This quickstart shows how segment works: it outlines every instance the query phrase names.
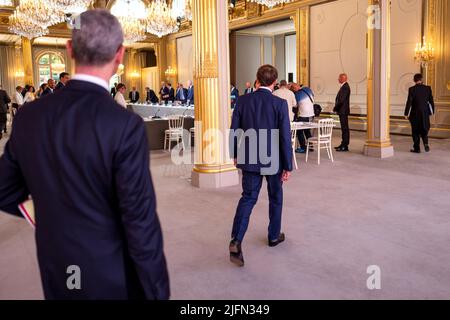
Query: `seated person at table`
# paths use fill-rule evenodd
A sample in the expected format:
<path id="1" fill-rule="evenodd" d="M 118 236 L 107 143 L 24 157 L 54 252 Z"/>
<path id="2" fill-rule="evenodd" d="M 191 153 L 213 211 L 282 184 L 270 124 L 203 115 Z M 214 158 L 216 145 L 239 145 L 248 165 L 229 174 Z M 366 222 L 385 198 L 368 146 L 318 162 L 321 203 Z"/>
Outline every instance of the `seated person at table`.
<path id="1" fill-rule="evenodd" d="M 140 97 L 139 92 L 135 89 L 137 88 L 133 86 L 132 88 L 132 92 L 131 90 L 129 94 L 129 100 L 132 102 L 130 103 L 135 103 L 139 101 Z"/>
<path id="2" fill-rule="evenodd" d="M 170 92 L 169 88 L 166 84 L 165 82 L 162 82 L 160 91 L 161 101 L 165 101 L 164 102 L 167 106 L 170 96 Z"/>
<path id="3" fill-rule="evenodd" d="M 154 91 L 148 87 L 145 88 L 146 92 L 146 102 L 149 102 L 155 104 L 159 102 L 159 100 Z"/>
<path id="4" fill-rule="evenodd" d="M 296 91 L 295 95 L 297 102 L 297 107 L 298 109 L 294 121 L 299 122 L 312 122 L 314 119 L 314 94 L 309 87 L 302 87 L 300 90 Z M 301 146 L 295 151 L 298 153 L 306 153 L 306 148 L 307 140 L 312 137 L 311 130 L 307 129 L 304 130 L 297 130 L 297 137 Z"/>
<path id="5" fill-rule="evenodd" d="M 118 104 L 125 108 L 127 108 L 127 105 L 125 100 L 124 95 L 126 91 L 126 87 L 123 83 L 119 83 L 117 86 L 117 91 L 115 96 L 114 99 Z"/>
<path id="6" fill-rule="evenodd" d="M 178 86 L 176 94 L 175 101 L 178 101 L 182 103 L 183 104 L 185 104 L 187 100 L 188 90 L 184 88 L 182 84 L 178 84 Z"/>

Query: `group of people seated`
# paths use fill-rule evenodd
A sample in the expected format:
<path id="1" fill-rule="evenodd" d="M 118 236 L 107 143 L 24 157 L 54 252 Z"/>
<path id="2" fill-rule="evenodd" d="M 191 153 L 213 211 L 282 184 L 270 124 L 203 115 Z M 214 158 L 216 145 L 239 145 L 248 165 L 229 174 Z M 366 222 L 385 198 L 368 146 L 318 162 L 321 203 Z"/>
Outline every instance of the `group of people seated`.
<path id="1" fill-rule="evenodd" d="M 159 92 L 160 98 L 156 95 L 155 91 L 148 87 L 145 87 L 146 96 L 145 98 L 145 102 L 155 104 L 160 103 L 169 104 L 178 103 L 184 105 L 193 105 L 194 101 L 194 89 L 192 81 L 190 79 L 187 83 L 187 88 L 184 88 L 182 83 L 178 83 L 176 93 L 170 82 L 162 82 L 160 91 Z M 127 107 L 127 102 L 125 98 L 127 88 L 125 84 L 121 83 L 115 83 L 113 88 L 111 90 L 111 94 L 116 102 L 125 108 Z M 130 103 L 136 103 L 140 101 L 140 93 L 134 85 L 128 95 L 128 99 Z"/>

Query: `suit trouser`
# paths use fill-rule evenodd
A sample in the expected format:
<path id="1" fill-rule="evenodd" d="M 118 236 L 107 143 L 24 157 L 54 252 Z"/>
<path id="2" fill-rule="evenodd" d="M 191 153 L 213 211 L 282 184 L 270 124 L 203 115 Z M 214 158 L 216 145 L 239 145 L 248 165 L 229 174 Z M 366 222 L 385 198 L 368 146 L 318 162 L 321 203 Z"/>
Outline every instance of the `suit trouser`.
<path id="1" fill-rule="evenodd" d="M 412 132 L 412 136 L 414 144 L 413 148 L 415 149 L 413 150 L 420 150 L 420 141 L 421 137 L 425 146 L 429 144 L 429 141 L 428 136 L 429 130 L 425 129 L 422 125 L 414 124 L 416 123 L 411 122 Z"/>
<path id="2" fill-rule="evenodd" d="M 262 184 L 263 176 L 258 173 L 243 171 L 242 184 L 243 190 L 242 195 L 237 208 L 234 220 L 232 232 L 232 239 L 242 241 L 248 227 L 251 213 L 257 201 Z M 280 234 L 281 228 L 281 221 L 283 201 L 283 194 L 281 177 L 281 173 L 276 175 L 266 176 L 265 177 L 267 181 L 269 200 L 269 219 L 268 236 L 269 240 L 277 240 Z"/>
<path id="3" fill-rule="evenodd" d="M 348 115 L 339 115 L 340 122 L 342 134 L 342 139 L 341 146 L 344 147 L 348 147 L 350 142 L 350 133 L 348 119 Z"/>
<path id="4" fill-rule="evenodd" d="M 306 129 L 304 130 L 297 130 L 297 137 L 299 141 L 301 148 L 306 149 L 306 143 L 308 139 L 312 137 L 312 134 L 310 129 Z M 296 122 L 312 122 L 314 118 L 315 117 L 296 117 Z"/>
<path id="5" fill-rule="evenodd" d="M 7 114 L 5 113 L 0 113 L 0 135 L 5 129 L 6 131 L 7 119 Z"/>

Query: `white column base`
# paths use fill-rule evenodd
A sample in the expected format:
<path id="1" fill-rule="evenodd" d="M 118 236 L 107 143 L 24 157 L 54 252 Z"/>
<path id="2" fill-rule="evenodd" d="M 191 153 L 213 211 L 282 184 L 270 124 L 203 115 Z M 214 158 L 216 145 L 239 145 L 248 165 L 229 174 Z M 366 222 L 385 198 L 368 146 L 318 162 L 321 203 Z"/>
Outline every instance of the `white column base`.
<path id="1" fill-rule="evenodd" d="M 202 173 L 195 171 L 193 171 L 191 176 L 192 180 L 192 185 L 199 188 L 220 188 L 225 187 L 234 186 L 239 184 L 239 178 L 238 169 L 224 172 L 212 173 Z"/>
<path id="2" fill-rule="evenodd" d="M 381 158 L 382 159 L 392 157 L 394 156 L 394 148 L 392 145 L 383 147 L 365 145 L 364 148 L 364 155 L 371 157 Z"/>

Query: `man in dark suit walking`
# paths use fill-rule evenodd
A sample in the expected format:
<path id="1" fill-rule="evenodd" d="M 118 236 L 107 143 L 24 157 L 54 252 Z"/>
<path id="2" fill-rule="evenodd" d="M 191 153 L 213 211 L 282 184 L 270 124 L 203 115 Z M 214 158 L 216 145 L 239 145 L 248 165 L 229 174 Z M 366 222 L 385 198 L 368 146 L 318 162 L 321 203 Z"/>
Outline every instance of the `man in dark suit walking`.
<path id="1" fill-rule="evenodd" d="M 422 138 L 424 146 L 426 152 L 430 152 L 428 135 L 430 128 L 430 116 L 434 114 L 435 106 L 431 87 L 423 84 L 423 78 L 422 74 L 416 74 L 414 77 L 415 86 L 409 88 L 409 92 L 405 110 L 405 117 L 410 120 L 414 145 L 410 152 L 416 153 L 420 153 L 420 138 Z"/>
<path id="2" fill-rule="evenodd" d="M 59 76 L 59 81 L 55 88 L 55 92 L 56 91 L 65 87 L 70 80 L 70 74 L 66 72 L 62 72 Z"/>
<path id="3" fill-rule="evenodd" d="M 132 91 L 130 91 L 129 95 L 129 100 L 132 102 L 130 103 L 135 103 L 139 101 L 140 100 L 140 96 L 138 91 L 137 91 L 135 86 L 132 87 Z"/>
<path id="4" fill-rule="evenodd" d="M 1 86 L 0 89 L 0 140 L 2 137 L 3 132 L 7 132 L 6 128 L 7 124 L 7 119 L 8 105 L 11 101 L 11 100 L 6 91 L 1 89 Z"/>
<path id="5" fill-rule="evenodd" d="M 338 80 L 341 86 L 336 98 L 335 106 L 333 111 L 339 115 L 340 122 L 342 134 L 342 140 L 341 145 L 335 148 L 338 152 L 349 152 L 350 134 L 349 125 L 348 121 L 348 117 L 350 113 L 350 99 L 351 91 L 350 87 L 348 83 L 348 79 L 347 74 L 344 73 L 339 75 L 339 79 Z"/>
<path id="6" fill-rule="evenodd" d="M 14 121 L 14 128 L 0 161 L 0 209 L 18 215 L 18 206 L 31 194 L 35 209 L 37 253 L 45 299 L 168 299 L 170 294 L 168 274 L 163 249 L 162 233 L 156 210 L 156 200 L 149 167 L 149 153 L 144 125 L 141 118 L 118 105 L 109 94 L 108 81 L 116 71 L 124 56 L 123 35 L 119 21 L 106 10 L 89 10 L 80 15 L 79 27 L 73 29 L 72 38 L 67 45 L 68 53 L 76 61 L 76 73 L 65 89 L 47 97 L 25 105 Z"/>
<path id="7" fill-rule="evenodd" d="M 231 146 L 230 151 L 238 168 L 242 170 L 242 182 L 243 192 L 237 208 L 234 220 L 229 248 L 231 262 L 241 266 L 245 265 L 241 245 L 248 226 L 251 213 L 256 203 L 262 184 L 263 178 L 267 179 L 269 199 L 269 214 L 268 245 L 272 248 L 285 240 L 285 235 L 281 231 L 281 222 L 283 198 L 283 192 L 282 188 L 283 182 L 288 180 L 292 169 L 292 162 L 293 156 L 291 142 L 291 129 L 287 101 L 272 94 L 278 75 L 277 69 L 270 65 L 264 65 L 257 71 L 257 77 L 260 87 L 255 93 L 240 97 L 233 112 L 230 138 Z"/>

